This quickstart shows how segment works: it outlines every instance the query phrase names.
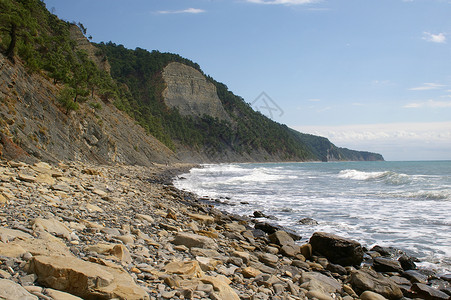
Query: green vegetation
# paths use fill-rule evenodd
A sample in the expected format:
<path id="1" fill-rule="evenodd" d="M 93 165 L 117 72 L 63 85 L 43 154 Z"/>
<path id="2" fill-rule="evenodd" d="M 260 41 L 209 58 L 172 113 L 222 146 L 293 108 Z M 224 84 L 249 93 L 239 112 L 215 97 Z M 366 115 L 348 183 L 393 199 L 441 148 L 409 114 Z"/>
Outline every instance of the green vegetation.
<path id="1" fill-rule="evenodd" d="M 48 11 L 42 1 L 36 0 L 0 0 L 0 50 L 13 62 L 16 55 L 21 57 L 30 72 L 43 72 L 53 79 L 54 83 L 64 84 L 70 91 L 64 89 L 59 99 L 64 108 L 71 110 L 78 106 L 74 104 L 97 91 L 102 96 L 109 98 L 116 94 L 117 87 L 109 74 L 99 69 L 84 51 L 77 50 L 75 41 L 71 39 L 70 32 L 72 27 L 77 25 L 62 21 Z M 73 96 L 72 100 L 67 98 L 69 94 Z M 80 23 L 79 25 L 82 29 L 86 30 Z"/>

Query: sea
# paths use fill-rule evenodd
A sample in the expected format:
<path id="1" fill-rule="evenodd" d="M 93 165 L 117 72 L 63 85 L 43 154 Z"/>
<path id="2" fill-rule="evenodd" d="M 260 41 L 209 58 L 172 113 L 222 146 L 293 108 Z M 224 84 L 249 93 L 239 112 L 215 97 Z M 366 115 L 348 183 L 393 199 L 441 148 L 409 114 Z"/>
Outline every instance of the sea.
<path id="1" fill-rule="evenodd" d="M 302 236 L 301 242 L 307 241 L 314 232 L 321 231 L 332 233 L 358 241 L 369 249 L 376 245 L 397 248 L 420 260 L 419 267 L 430 269 L 440 274 L 451 273 L 451 161 L 413 161 L 394 162 L 385 161 L 381 162 L 328 162 L 233 164 L 210 164 L 204 165 L 178 177 L 174 183 L 177 188 L 189 191 L 208 199 L 222 211 L 245 216 L 253 216 L 254 211 L 260 211 L 270 218 L 260 218 L 259 220 L 281 225 L 295 231 Z M 311 218 L 318 224 L 307 225 L 299 221 L 305 218 Z"/>

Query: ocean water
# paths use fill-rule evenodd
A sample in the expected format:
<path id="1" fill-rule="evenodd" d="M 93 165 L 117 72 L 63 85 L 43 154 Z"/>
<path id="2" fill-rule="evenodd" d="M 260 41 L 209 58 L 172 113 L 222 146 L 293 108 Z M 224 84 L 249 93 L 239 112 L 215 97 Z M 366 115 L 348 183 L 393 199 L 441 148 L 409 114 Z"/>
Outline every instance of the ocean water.
<path id="1" fill-rule="evenodd" d="M 254 211 L 260 211 L 275 218 L 271 222 L 285 226 L 299 233 L 306 242 L 315 231 L 323 231 L 354 239 L 369 248 L 375 245 L 392 246 L 418 258 L 422 261 L 419 265 L 443 273 L 451 273 L 451 161 L 423 161 L 421 162 L 350 162 L 304 163 L 234 164 L 205 165 L 192 170 L 175 181 L 176 187 L 190 191 L 202 197 L 208 197 L 221 200 L 212 202 L 221 210 L 241 215 L 252 215 Z M 311 218 L 317 221 L 319 225 L 303 225 L 298 222 L 303 218 Z"/>

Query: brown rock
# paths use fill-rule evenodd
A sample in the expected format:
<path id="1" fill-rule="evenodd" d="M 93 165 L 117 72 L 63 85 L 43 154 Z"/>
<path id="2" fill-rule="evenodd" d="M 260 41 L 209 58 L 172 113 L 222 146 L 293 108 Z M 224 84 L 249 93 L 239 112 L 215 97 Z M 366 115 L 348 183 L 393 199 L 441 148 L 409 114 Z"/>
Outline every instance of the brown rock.
<path id="1" fill-rule="evenodd" d="M 381 295 L 371 291 L 365 291 L 360 295 L 360 299 L 363 300 L 387 300 L 387 298 L 386 298 Z"/>
<path id="2" fill-rule="evenodd" d="M 445 300 L 450 299 L 450 296 L 447 294 L 422 283 L 416 283 L 412 286 L 411 290 L 415 292 L 420 298 L 428 300 Z"/>
<path id="3" fill-rule="evenodd" d="M 252 267 L 246 267 L 242 269 L 241 272 L 244 278 L 254 278 L 260 274 L 262 273 L 262 272 Z"/>
<path id="4" fill-rule="evenodd" d="M 29 262 L 28 271 L 38 276 L 38 282 L 49 287 L 67 292 L 85 299 L 110 299 L 116 297 L 122 299 L 149 299 L 148 295 L 142 287 L 137 286 L 129 274 L 119 267 L 111 263 L 104 265 L 84 261 L 77 258 L 57 256 L 36 256 Z"/>
<path id="5" fill-rule="evenodd" d="M 20 285 L 12 281 L 5 279 L 0 279 L 0 299 L 9 300 L 18 300 L 16 299 L 25 300 L 38 300 L 38 297 L 35 296 L 31 294 Z"/>
<path id="6" fill-rule="evenodd" d="M 180 232 L 175 237 L 172 243 L 176 245 L 184 245 L 188 247 L 189 248 L 195 247 L 202 248 L 217 249 L 219 247 L 218 246 L 213 239 L 203 236 L 195 234 L 190 233 Z"/>
<path id="7" fill-rule="evenodd" d="M 45 231 L 59 237 L 63 237 L 68 240 L 72 239 L 70 238 L 71 230 L 65 225 L 59 221 L 55 219 L 50 219 L 36 218 L 38 219 L 34 219 L 32 223 L 34 232 L 35 231 Z"/>
<path id="8" fill-rule="evenodd" d="M 188 214 L 189 217 L 194 220 L 199 222 L 200 223 L 206 224 L 210 224 L 214 223 L 215 219 L 212 217 L 208 215 L 198 214 Z"/>
<path id="9" fill-rule="evenodd" d="M 227 278 L 224 276 L 220 275 L 215 277 L 209 276 L 202 277 L 200 280 L 204 283 L 210 284 L 213 285 L 215 291 L 218 295 L 220 300 L 221 299 L 234 300 L 238 300 L 240 299 L 238 295 L 236 293 L 229 285 L 231 281 Z"/>
<path id="10" fill-rule="evenodd" d="M 269 240 L 273 243 L 281 246 L 288 245 L 292 245 L 294 244 L 294 240 L 293 239 L 287 232 L 282 230 L 279 230 L 273 233 L 268 236 Z"/>
<path id="11" fill-rule="evenodd" d="M 360 270 L 351 272 L 351 276 L 350 280 L 353 288 L 356 292 L 360 294 L 368 290 L 379 294 L 391 300 L 403 298 L 403 293 L 399 287 L 396 283 L 371 269 L 363 268 Z"/>
<path id="12" fill-rule="evenodd" d="M 198 262 L 199 261 L 185 261 L 183 262 L 179 261 L 175 261 L 166 265 L 164 269 L 165 269 L 166 273 L 173 274 L 177 274 L 185 278 L 199 278 L 204 276 L 204 274 Z"/>

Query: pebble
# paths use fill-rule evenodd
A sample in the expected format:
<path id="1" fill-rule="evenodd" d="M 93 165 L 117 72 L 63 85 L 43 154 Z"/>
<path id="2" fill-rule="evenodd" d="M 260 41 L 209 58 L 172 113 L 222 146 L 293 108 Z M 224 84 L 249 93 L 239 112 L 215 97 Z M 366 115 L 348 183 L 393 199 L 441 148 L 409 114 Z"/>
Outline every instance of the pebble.
<path id="1" fill-rule="evenodd" d="M 282 299 L 312 299 L 327 300 L 336 299 L 351 300 L 358 297 L 356 292 L 359 288 L 349 280 L 354 268 L 332 263 L 324 257 L 313 255 L 312 244 L 295 241 L 300 237 L 280 227 L 261 222 L 258 226 L 242 218 L 223 214 L 209 204 L 199 203 L 195 195 L 175 189 L 165 178 L 170 179 L 182 170 L 187 171 L 189 166 L 168 167 L 160 166 L 149 168 L 137 166 L 100 166 L 76 162 L 70 162 L 56 166 L 40 163 L 33 165 L 22 163 L 0 161 L 2 176 L 0 180 L 0 230 L 0 253 L 0 278 L 8 279 L 7 285 L 18 289 L 28 299 L 80 299 L 69 292 L 44 289 L 40 285 L 39 274 L 27 273 L 27 264 L 34 263 L 40 254 L 37 246 L 52 247 L 67 258 L 77 259 L 81 262 L 107 267 L 112 265 L 136 285 L 136 291 L 142 293 L 139 299 Z M 391 276 L 393 284 L 408 286 L 416 283 L 417 294 L 445 297 L 438 290 L 431 287 L 433 281 L 418 270 L 406 270 L 416 267 L 407 255 L 398 260 L 387 257 L 376 258 L 374 254 L 375 267 L 385 279 Z M 376 247 L 373 252 L 379 256 L 397 253 L 393 248 Z M 359 297 L 369 300 L 386 299 L 373 291 L 366 291 Z M 20 250 L 20 255 L 12 257 L 4 256 L 3 247 Z M 450 274 L 440 277 L 443 286 L 450 281 Z M 107 275 L 98 273 L 107 283 L 112 279 Z M 304 224 L 314 223 L 312 219 L 303 219 Z M 259 211 L 254 216 L 265 218 Z M 126 299 L 135 299 L 130 293 Z M 392 271 L 400 273 L 393 277 Z"/>

